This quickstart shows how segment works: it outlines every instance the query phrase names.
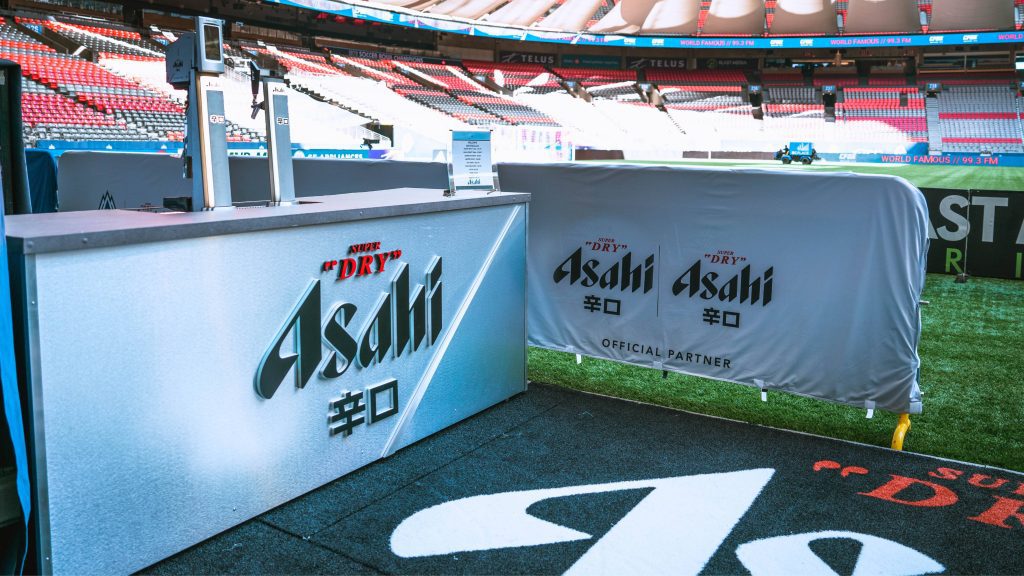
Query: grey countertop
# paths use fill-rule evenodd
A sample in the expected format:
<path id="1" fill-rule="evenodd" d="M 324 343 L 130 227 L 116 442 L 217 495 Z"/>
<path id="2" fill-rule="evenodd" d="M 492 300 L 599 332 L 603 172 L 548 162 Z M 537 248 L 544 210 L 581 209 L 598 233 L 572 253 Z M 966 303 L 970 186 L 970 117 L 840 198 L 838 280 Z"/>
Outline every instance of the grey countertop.
<path id="1" fill-rule="evenodd" d="M 370 192 L 303 198 L 300 204 L 268 208 L 242 208 L 184 213 L 155 213 L 118 210 L 106 210 L 6 216 L 5 223 L 10 252 L 25 254 L 35 254 L 201 237 L 370 219 L 394 217 L 529 202 L 530 193 L 487 193 L 471 191 L 461 192 L 451 197 L 444 197 L 440 189 L 399 188 Z"/>

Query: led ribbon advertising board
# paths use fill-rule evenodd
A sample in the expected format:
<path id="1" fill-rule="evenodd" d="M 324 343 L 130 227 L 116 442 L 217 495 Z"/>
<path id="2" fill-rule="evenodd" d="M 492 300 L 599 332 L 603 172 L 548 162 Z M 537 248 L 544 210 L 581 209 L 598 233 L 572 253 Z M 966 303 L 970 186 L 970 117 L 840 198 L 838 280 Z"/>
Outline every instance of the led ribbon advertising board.
<path id="1" fill-rule="evenodd" d="M 579 31 L 563 31 L 492 24 L 472 20 L 443 18 L 433 14 L 376 4 L 349 3 L 330 0 L 267 0 L 273 3 L 319 11 L 344 17 L 428 30 L 487 38 L 564 44 L 650 48 L 733 49 L 826 49 L 978 45 L 985 44 L 1012 44 L 1024 42 L 1024 32 L 1015 31 L 853 36 L 763 37 L 665 36 L 596 34 Z"/>

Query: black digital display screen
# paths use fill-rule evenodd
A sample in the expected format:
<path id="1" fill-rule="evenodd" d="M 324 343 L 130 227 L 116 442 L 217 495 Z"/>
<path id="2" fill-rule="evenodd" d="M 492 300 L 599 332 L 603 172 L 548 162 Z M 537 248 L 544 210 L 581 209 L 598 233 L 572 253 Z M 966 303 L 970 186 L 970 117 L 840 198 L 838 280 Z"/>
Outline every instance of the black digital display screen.
<path id="1" fill-rule="evenodd" d="M 212 61 L 218 61 L 222 60 L 219 27 L 212 24 L 203 24 L 204 53 L 204 59 Z"/>

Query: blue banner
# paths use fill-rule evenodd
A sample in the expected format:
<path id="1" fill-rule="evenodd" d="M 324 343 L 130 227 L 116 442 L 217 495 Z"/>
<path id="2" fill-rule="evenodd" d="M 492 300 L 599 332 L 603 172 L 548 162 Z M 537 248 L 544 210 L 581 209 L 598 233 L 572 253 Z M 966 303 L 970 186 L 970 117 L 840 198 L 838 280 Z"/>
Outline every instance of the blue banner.
<path id="1" fill-rule="evenodd" d="M 0 285 L 3 295 L 0 299 L 0 387 L 2 391 L 3 409 L 15 459 L 17 492 L 27 536 L 23 542 L 27 542 L 28 519 L 31 513 L 31 493 L 27 452 L 14 351 L 12 306 L 12 296 L 9 272 L 4 217 L 0 214 Z M 25 549 L 23 545 L 20 549 L 20 562 L 16 572 L 20 574 L 23 567 Z"/>
<path id="2" fill-rule="evenodd" d="M 33 213 L 51 213 L 57 211 L 57 173 L 56 158 L 47 151 L 28 149 L 26 155 L 29 183 Z"/>
<path id="3" fill-rule="evenodd" d="M 688 37 L 631 36 L 612 34 L 593 34 L 581 32 L 544 31 L 531 28 L 486 24 L 481 22 L 448 20 L 423 13 L 361 7 L 331 0 L 267 0 L 273 3 L 314 10 L 351 18 L 434 31 L 509 40 L 554 43 L 650 48 L 734 49 L 772 49 L 793 48 L 802 49 L 825 48 L 829 49 L 977 45 L 986 44 L 1011 44 L 1024 42 L 1024 32 L 1013 31 L 854 36 L 822 36 L 771 38 L 759 37 Z"/>
<path id="4" fill-rule="evenodd" d="M 35 148 L 50 152 L 53 156 L 59 156 L 64 152 L 70 150 L 77 150 L 125 152 L 181 153 L 182 144 L 178 142 L 141 141 L 89 141 L 38 140 Z"/>

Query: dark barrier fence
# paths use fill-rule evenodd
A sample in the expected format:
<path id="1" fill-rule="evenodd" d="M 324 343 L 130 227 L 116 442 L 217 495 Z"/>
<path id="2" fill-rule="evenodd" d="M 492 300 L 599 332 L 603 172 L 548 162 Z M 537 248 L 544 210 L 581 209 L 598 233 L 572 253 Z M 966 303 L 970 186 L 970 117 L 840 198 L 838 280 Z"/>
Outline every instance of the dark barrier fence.
<path id="1" fill-rule="evenodd" d="M 923 188 L 929 209 L 931 225 L 929 235 L 931 239 L 928 261 L 928 272 L 1015 279 L 1022 279 L 1022 268 L 1024 264 L 1024 192 L 1009 191 L 963 190 Z"/>
<path id="2" fill-rule="evenodd" d="M 624 154 L 622 150 L 605 150 L 583 149 L 576 149 L 574 153 L 576 160 L 580 161 L 597 160 L 624 160 Z"/>
<path id="3" fill-rule="evenodd" d="M 57 211 L 56 199 L 57 181 L 57 164 L 55 158 L 46 151 L 29 149 L 26 152 L 26 160 L 33 213 L 48 213 Z"/>
<path id="4" fill-rule="evenodd" d="M 93 152 L 67 152 L 59 158 L 58 189 L 60 211 L 93 210 L 103 208 L 120 208 L 135 209 L 148 206 L 161 207 L 165 197 L 190 195 L 191 184 L 182 178 L 182 159 L 164 155 Z M 300 197 L 317 196 L 405 187 L 419 187 L 443 189 L 448 186 L 446 164 L 440 163 L 375 160 L 336 160 L 296 158 L 293 163 L 296 195 Z M 267 158 L 231 157 L 229 161 L 232 197 L 235 202 L 264 202 L 270 198 L 268 162 Z"/>

